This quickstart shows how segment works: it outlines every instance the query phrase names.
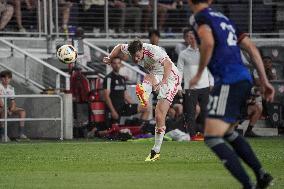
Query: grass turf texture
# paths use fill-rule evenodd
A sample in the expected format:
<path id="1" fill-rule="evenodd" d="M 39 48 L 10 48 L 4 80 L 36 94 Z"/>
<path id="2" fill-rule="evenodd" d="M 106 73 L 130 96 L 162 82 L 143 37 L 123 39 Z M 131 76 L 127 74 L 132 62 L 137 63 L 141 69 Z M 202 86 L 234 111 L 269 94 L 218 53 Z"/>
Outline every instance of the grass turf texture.
<path id="1" fill-rule="evenodd" d="M 29 189 L 34 188 L 66 189 L 75 188 L 85 189 L 89 188 L 108 189 L 119 188 L 123 189 L 128 188 L 152 188 L 159 189 L 172 188 L 176 189 L 189 188 L 204 188 L 215 189 L 228 188 L 233 189 L 242 187 L 230 175 L 223 167 L 223 166 L 210 150 L 206 148 L 203 142 L 191 142 L 187 143 L 169 142 L 164 142 L 161 155 L 161 160 L 154 162 L 143 162 L 153 144 L 152 142 L 145 142 L 141 143 L 133 142 L 98 142 L 90 141 L 39 142 L 17 143 L 0 144 L 0 188 L 6 189 L 13 188 Z M 270 171 L 275 178 L 274 185 L 270 188 L 284 188 L 284 138 L 263 138 L 249 140 L 261 160 L 265 168 Z M 249 175 L 253 176 L 251 170 Z"/>

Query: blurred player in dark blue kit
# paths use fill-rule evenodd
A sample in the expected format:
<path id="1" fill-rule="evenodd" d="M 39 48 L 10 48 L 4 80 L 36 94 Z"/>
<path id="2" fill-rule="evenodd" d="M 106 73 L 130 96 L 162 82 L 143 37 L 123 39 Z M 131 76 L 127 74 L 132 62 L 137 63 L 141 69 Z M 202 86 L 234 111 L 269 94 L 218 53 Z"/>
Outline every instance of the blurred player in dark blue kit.
<path id="1" fill-rule="evenodd" d="M 257 49 L 246 34 L 239 31 L 233 22 L 221 13 L 213 10 L 209 7 L 213 0 L 188 0 L 189 5 L 194 13 L 190 19 L 191 24 L 193 27 L 199 43 L 200 53 L 200 61 L 199 68 L 197 73 L 190 82 L 190 86 L 195 85 L 200 78 L 205 67 L 207 66 L 214 77 L 215 83 L 213 90 L 211 92 L 208 107 L 208 115 L 205 124 L 205 144 L 220 158 L 224 165 L 237 180 L 242 183 L 244 189 L 259 188 L 264 188 L 268 187 L 272 180 L 272 176 L 263 169 L 259 161 L 249 145 L 241 135 L 234 131 L 234 127 L 240 117 L 242 105 L 244 105 L 252 87 L 252 77 L 242 61 L 240 52 L 240 48 L 244 49 L 251 57 L 261 79 L 261 84 L 264 90 L 264 94 L 267 101 L 273 101 L 275 91 L 269 82 L 265 74 L 263 63 L 260 55 Z M 258 184 L 254 185 L 239 160 L 240 157 L 255 173 Z M 225 142 L 232 146 L 231 149 Z"/>

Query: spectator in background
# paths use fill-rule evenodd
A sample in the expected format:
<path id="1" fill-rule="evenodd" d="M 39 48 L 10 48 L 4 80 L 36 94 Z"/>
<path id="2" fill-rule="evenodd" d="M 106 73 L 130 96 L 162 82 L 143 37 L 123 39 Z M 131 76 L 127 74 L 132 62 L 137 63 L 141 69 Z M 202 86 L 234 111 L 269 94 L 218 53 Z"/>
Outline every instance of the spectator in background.
<path id="1" fill-rule="evenodd" d="M 136 5 L 138 3 L 134 0 L 111 0 L 108 2 L 109 6 L 109 31 L 112 35 L 115 32 L 124 32 L 129 29 L 129 32 L 134 32 L 132 31 L 139 32 L 140 30 L 141 20 L 142 16 L 142 12 L 141 8 Z M 104 22 L 105 12 L 104 14 L 105 0 L 83 0 L 83 10 L 86 12 L 83 14 L 89 14 L 88 18 L 84 18 L 84 22 L 88 23 L 88 25 L 93 25 L 93 31 L 95 34 L 98 33 L 104 29 Z"/>
<path id="2" fill-rule="evenodd" d="M 108 110 L 109 113 L 110 111 L 111 119 L 112 123 L 119 123 L 119 120 L 121 116 L 130 116 L 138 113 L 142 113 L 140 118 L 142 124 L 148 120 L 149 118 L 150 112 L 149 107 L 143 107 L 137 104 L 136 103 L 135 105 L 133 100 L 128 93 L 126 89 L 126 82 L 124 77 L 119 74 L 119 71 L 121 67 L 122 63 L 120 58 L 114 58 L 111 63 L 111 68 L 112 66 L 113 71 L 106 76 L 103 83 L 104 91 L 104 97 Z"/>
<path id="3" fill-rule="evenodd" d="M 277 72 L 275 68 L 273 67 L 272 62 L 272 58 L 268 56 L 266 56 L 262 58 L 263 60 L 265 70 L 268 80 L 277 80 Z"/>
<path id="4" fill-rule="evenodd" d="M 93 33 L 95 33 L 95 36 L 99 33 L 104 29 L 104 14 L 105 0 L 84 0 L 82 1 L 83 7 L 83 11 L 79 17 L 79 20 L 80 26 L 84 27 L 85 29 L 89 27 L 92 27 Z"/>
<path id="5" fill-rule="evenodd" d="M 194 77 L 197 72 L 199 64 L 200 57 L 200 53 L 194 35 L 192 31 L 187 32 L 189 45 L 186 49 L 181 52 L 178 59 L 177 67 L 180 72 L 183 73 L 185 94 L 184 100 L 185 116 L 185 120 L 188 125 L 188 129 L 191 136 L 195 136 L 199 132 L 203 132 L 203 128 L 198 128 L 195 120 L 196 112 L 196 107 L 199 103 L 200 110 L 199 117 L 201 127 L 204 125 L 204 121 L 207 114 L 207 106 L 209 99 L 209 95 L 210 89 L 214 84 L 214 80 L 207 68 L 203 71 L 201 78 L 198 83 L 194 86 L 189 86 L 190 79 Z"/>
<path id="6" fill-rule="evenodd" d="M 80 27 L 79 27 L 77 28 L 76 29 L 74 43 L 74 47 L 78 50 L 78 54 L 77 61 L 78 62 L 85 67 L 87 66 L 87 63 L 91 62 L 91 56 L 90 47 L 87 45 L 83 43 L 84 37 L 84 29 Z M 77 45 L 75 45 L 75 40 L 77 41 Z"/>
<path id="7" fill-rule="evenodd" d="M 70 0 L 59 0 L 59 5 L 60 9 L 59 10 L 62 14 L 62 29 L 64 33 L 68 33 L 68 26 L 70 15 L 70 11 L 73 4 L 72 3 Z"/>
<path id="8" fill-rule="evenodd" d="M 270 80 L 277 80 L 277 72 L 275 68 L 273 68 L 272 61 L 271 57 L 267 56 L 266 56 L 262 57 L 262 58 L 265 70 L 266 75 L 269 81 Z M 260 82 L 258 74 L 256 69 L 254 69 L 253 74 L 255 81 L 257 85 L 260 85 Z"/>
<path id="9" fill-rule="evenodd" d="M 141 17 L 142 22 L 141 24 L 142 28 L 142 32 L 148 32 L 148 27 L 150 19 L 150 16 L 148 10 L 150 5 L 149 4 L 149 0 L 133 0 L 133 2 L 134 6 L 139 7 L 141 9 L 142 15 L 142 19 Z"/>
<path id="10" fill-rule="evenodd" d="M 1 15 L 0 22 L 0 31 L 2 31 L 6 26 L 11 19 L 13 15 L 14 11 L 14 9 L 12 5 L 9 4 L 8 5 L 6 0 L 0 0 L 0 17 Z"/>
<path id="11" fill-rule="evenodd" d="M 253 75 L 255 83 L 255 85 L 252 89 L 251 92 L 251 96 L 247 103 L 247 114 L 249 118 L 249 124 L 244 134 L 245 137 L 260 137 L 256 134 L 251 130 L 255 127 L 255 126 L 257 122 L 260 118 L 262 114 L 263 110 L 267 113 L 267 106 L 269 106 L 269 103 L 262 99 L 262 97 L 260 85 L 260 80 L 256 69 L 253 70 Z M 269 81 L 270 80 L 276 80 L 277 78 L 276 73 L 276 69 L 272 67 L 272 61 L 271 57 L 267 56 L 262 57 L 266 75 Z"/>
<path id="12" fill-rule="evenodd" d="M 26 32 L 26 30 L 23 25 L 22 22 L 22 2 L 24 1 L 26 5 L 27 10 L 31 11 L 36 8 L 36 3 L 38 3 L 34 0 L 14 0 L 15 11 L 15 15 L 18 29 L 19 32 Z"/>
<path id="13" fill-rule="evenodd" d="M 185 28 L 183 31 L 183 36 L 184 42 L 178 43 L 175 47 L 175 51 L 178 56 L 179 56 L 180 52 L 184 50 L 190 45 L 190 42 L 191 38 L 190 40 L 192 30 L 189 28 Z"/>
<path id="14" fill-rule="evenodd" d="M 8 70 L 5 70 L 0 73 L 1 80 L 0 87 L 0 95 L 15 95 L 14 86 L 13 88 L 10 84 L 12 77 L 12 72 Z M 16 115 L 20 118 L 24 118 L 26 117 L 26 113 L 24 109 L 16 106 L 16 102 L 14 98 L 9 98 L 8 101 L 8 111 L 7 109 L 8 116 L 11 116 Z M 20 134 L 19 138 L 22 139 L 28 139 L 26 135 L 24 133 L 24 121 L 20 121 L 20 126 L 19 128 Z M 3 99 L 1 100 L 0 101 L 0 110 L 1 118 L 5 117 L 4 116 L 4 103 Z M 0 130 L 1 136 L 2 142 L 4 138 L 4 132 L 3 125 L 1 125 Z"/>
<path id="15" fill-rule="evenodd" d="M 262 104 L 262 96 L 260 91 L 259 86 L 254 86 L 251 91 L 251 97 L 248 99 L 247 104 L 247 113 L 249 120 L 249 124 L 244 134 L 245 137 L 257 137 L 259 136 L 252 131 L 252 130 L 261 116 L 262 114 L 263 107 Z"/>
<path id="16" fill-rule="evenodd" d="M 180 0 L 159 0 L 158 3 L 157 8 L 158 28 L 160 31 L 164 31 L 164 27 L 167 16 L 167 15 L 168 10 L 176 10 L 178 5 L 182 4 L 182 1 Z M 149 0 L 149 4 L 147 8 L 147 13 L 148 14 L 144 15 L 148 17 L 145 20 L 145 22 L 146 24 L 150 22 L 149 21 L 153 12 L 154 1 L 153 0 Z M 148 26 L 149 25 L 145 25 L 145 30 L 148 30 Z"/>
<path id="17" fill-rule="evenodd" d="M 159 46 L 160 34 L 160 32 L 158 30 L 154 29 L 153 29 L 149 31 L 148 36 L 150 43 L 150 44 L 154 45 Z"/>
<path id="18" fill-rule="evenodd" d="M 127 32 L 140 32 L 140 28 L 142 16 L 142 9 L 137 5 L 137 1 L 135 0 L 125 0 L 124 3 L 125 3 L 125 7 L 122 10 L 122 15 L 120 25 L 121 23 L 120 28 L 122 28 L 122 31 Z"/>

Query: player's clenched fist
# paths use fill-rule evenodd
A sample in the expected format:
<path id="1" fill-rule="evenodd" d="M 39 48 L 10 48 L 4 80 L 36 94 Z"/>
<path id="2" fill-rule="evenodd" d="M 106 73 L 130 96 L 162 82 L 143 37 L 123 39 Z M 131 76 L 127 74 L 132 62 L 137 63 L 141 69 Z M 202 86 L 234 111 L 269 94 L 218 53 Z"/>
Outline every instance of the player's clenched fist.
<path id="1" fill-rule="evenodd" d="M 111 60 L 110 57 L 104 57 L 103 59 L 103 63 L 107 64 L 111 64 Z"/>

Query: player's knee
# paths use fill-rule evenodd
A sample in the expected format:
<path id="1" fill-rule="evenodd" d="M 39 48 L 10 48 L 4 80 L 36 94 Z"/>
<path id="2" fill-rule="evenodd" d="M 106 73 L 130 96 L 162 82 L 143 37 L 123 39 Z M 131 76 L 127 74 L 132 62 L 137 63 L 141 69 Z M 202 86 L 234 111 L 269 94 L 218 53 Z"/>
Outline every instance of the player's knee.
<path id="1" fill-rule="evenodd" d="M 238 132 L 234 131 L 233 132 L 227 133 L 224 135 L 224 139 L 229 142 L 232 142 L 236 140 L 240 135 L 239 136 Z"/>
<path id="2" fill-rule="evenodd" d="M 166 127 L 164 126 L 160 127 L 156 126 L 155 131 L 156 133 L 160 134 L 165 132 L 166 131 Z"/>
<path id="3" fill-rule="evenodd" d="M 217 136 L 205 136 L 204 139 L 204 143 L 210 148 L 212 148 L 222 143 L 224 143 L 224 141 L 221 137 Z"/>

